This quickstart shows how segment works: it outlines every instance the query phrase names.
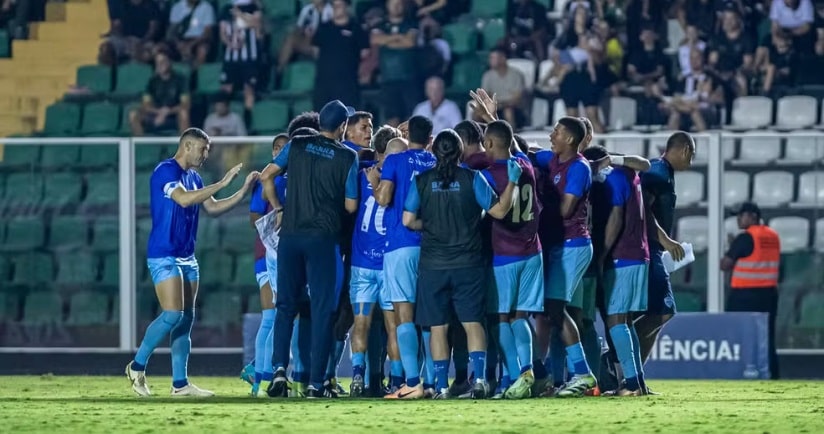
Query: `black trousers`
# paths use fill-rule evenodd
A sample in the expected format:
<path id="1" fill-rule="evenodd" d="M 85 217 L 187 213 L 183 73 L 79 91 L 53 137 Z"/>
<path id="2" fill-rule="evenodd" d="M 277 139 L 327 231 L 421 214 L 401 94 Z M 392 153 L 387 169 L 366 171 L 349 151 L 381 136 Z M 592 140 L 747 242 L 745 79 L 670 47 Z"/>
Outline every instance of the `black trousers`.
<path id="1" fill-rule="evenodd" d="M 768 321 L 769 327 L 769 365 L 772 379 L 779 379 L 779 370 L 778 361 L 775 343 L 775 328 L 778 300 L 778 294 L 776 286 L 768 288 L 732 289 L 728 299 L 726 311 L 731 312 L 761 312 L 768 313 L 769 317 Z"/>

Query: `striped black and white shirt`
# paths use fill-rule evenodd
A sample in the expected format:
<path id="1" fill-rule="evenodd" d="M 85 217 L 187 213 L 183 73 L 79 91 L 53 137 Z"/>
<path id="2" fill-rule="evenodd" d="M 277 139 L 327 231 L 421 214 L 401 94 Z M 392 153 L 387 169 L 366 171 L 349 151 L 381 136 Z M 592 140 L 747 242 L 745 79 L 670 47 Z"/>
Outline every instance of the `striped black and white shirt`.
<path id="1" fill-rule="evenodd" d="M 241 16 L 235 17 L 232 13 L 232 6 L 226 6 L 222 12 L 220 21 L 222 34 L 228 42 L 225 47 L 224 56 L 224 62 L 238 63 L 239 62 L 257 62 L 262 55 L 263 46 L 260 31 L 250 27 L 247 23 Z M 255 3 L 240 4 L 237 1 L 235 6 L 244 14 L 253 14 L 258 13 L 261 11 Z"/>

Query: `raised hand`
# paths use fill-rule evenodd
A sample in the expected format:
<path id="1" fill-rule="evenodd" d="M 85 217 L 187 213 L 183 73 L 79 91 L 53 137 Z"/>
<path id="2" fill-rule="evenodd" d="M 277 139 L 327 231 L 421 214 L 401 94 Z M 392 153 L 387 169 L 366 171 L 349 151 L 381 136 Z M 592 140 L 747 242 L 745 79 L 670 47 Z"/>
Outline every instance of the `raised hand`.
<path id="1" fill-rule="evenodd" d="M 231 183 L 232 181 L 237 175 L 242 167 L 243 163 L 240 163 L 235 166 L 226 172 L 224 176 L 221 181 L 224 187 Z"/>
<path id="2" fill-rule="evenodd" d="M 514 158 L 507 161 L 507 172 L 509 181 L 513 183 L 517 183 L 521 175 L 522 171 L 521 167 Z"/>
<path id="3" fill-rule="evenodd" d="M 474 91 L 470 91 L 470 96 L 473 100 L 470 105 L 473 110 L 479 110 L 479 114 L 485 121 L 493 121 L 497 119 L 497 104 L 496 93 L 491 96 L 482 88 L 479 88 Z"/>

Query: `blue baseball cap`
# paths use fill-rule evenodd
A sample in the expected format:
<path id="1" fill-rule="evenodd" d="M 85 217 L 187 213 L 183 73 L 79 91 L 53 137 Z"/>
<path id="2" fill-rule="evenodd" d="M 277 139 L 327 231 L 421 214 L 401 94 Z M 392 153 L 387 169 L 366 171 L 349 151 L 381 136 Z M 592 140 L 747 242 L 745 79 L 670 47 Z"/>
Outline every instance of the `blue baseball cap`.
<path id="1" fill-rule="evenodd" d="M 321 110 L 319 114 L 319 119 L 320 129 L 323 131 L 334 131 L 350 117 L 355 114 L 355 109 L 349 106 L 344 105 L 340 100 L 335 100 L 326 104 Z"/>

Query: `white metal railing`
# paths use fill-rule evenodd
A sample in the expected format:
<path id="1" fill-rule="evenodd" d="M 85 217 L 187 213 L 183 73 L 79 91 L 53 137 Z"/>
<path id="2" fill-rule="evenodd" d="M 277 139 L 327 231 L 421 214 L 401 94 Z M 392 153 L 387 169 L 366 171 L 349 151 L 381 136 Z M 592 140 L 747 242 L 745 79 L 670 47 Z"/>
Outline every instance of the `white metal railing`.
<path id="1" fill-rule="evenodd" d="M 178 142 L 176 137 L 130 138 L 113 137 L 109 138 L 18 138 L 0 139 L 0 143 L 7 146 L 34 145 L 116 145 L 119 151 L 118 170 L 119 263 L 120 267 L 119 286 L 119 346 L 110 348 L 22 348 L 0 347 L 0 352 L 110 352 L 114 351 L 131 352 L 137 348 L 136 281 L 137 259 L 135 201 L 135 150 L 138 146 L 152 144 L 170 144 Z M 717 265 L 722 257 L 725 240 L 723 194 L 724 150 L 721 143 L 727 143 L 723 139 L 753 137 L 752 131 L 745 134 L 722 131 L 714 131 L 693 135 L 699 144 L 698 152 L 707 154 L 698 156 L 695 160 L 707 165 L 707 203 L 708 231 L 707 310 L 711 312 L 724 312 L 724 293 L 723 276 Z M 668 134 L 659 132 L 648 134 L 623 132 L 621 133 L 597 135 L 596 141 L 605 142 L 609 139 L 636 140 L 650 144 L 643 147 L 649 157 L 658 156 L 654 145 L 662 142 Z M 271 137 L 248 136 L 244 137 L 216 137 L 212 139 L 213 146 L 228 145 L 270 143 Z M 549 132 L 533 131 L 523 134 L 527 140 L 545 147 L 549 145 Z M 824 349 L 790 349 L 780 351 L 786 354 L 823 354 Z M 197 348 L 198 353 L 216 353 L 237 352 L 240 348 Z M 824 132 L 811 132 L 805 133 L 793 133 L 793 137 L 806 137 L 819 139 L 824 143 Z"/>

